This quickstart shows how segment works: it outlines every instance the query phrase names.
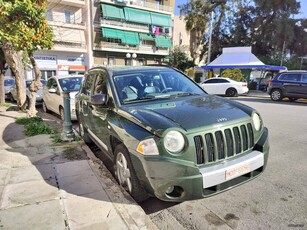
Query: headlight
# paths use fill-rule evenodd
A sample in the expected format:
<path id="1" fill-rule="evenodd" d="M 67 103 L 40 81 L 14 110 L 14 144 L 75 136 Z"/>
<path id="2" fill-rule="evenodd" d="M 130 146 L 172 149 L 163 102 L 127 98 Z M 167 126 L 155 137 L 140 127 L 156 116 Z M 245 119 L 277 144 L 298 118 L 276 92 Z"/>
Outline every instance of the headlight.
<path id="1" fill-rule="evenodd" d="M 262 124 L 260 116 L 256 113 L 253 113 L 252 118 L 254 126 L 257 132 L 258 131 L 259 131 L 261 127 Z"/>
<path id="2" fill-rule="evenodd" d="M 181 151 L 184 148 L 185 142 L 183 135 L 180 132 L 176 131 L 172 130 L 174 131 L 169 131 L 166 135 L 164 139 L 164 147 L 169 151 L 173 153 L 177 153 Z"/>
<path id="3" fill-rule="evenodd" d="M 144 155 L 159 155 L 159 153 L 155 140 L 152 138 L 141 141 L 138 145 L 137 149 L 137 153 L 138 152 Z"/>

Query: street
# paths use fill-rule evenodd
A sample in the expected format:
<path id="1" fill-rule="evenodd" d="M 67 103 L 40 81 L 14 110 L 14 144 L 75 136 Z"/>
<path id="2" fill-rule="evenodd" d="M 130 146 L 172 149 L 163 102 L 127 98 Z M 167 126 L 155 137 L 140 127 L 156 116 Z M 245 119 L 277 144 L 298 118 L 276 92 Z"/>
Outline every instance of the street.
<path id="1" fill-rule="evenodd" d="M 243 97 L 233 99 L 257 109 L 261 114 L 265 124 L 269 128 L 270 136 L 270 153 L 268 165 L 265 172 L 261 176 L 250 182 L 215 196 L 199 200 L 189 201 L 177 204 L 162 202 L 156 199 L 151 199 L 141 205 L 145 211 L 151 218 L 158 228 L 162 230 L 199 229 L 295 229 L 307 229 L 307 181 L 305 176 L 307 172 L 307 125 L 306 121 L 307 107 L 307 102 L 302 102 L 290 103 L 285 101 L 281 102 L 274 102 L 267 98 Z"/>
<path id="2" fill-rule="evenodd" d="M 230 99 L 235 100 L 252 107 L 258 110 L 262 116 L 265 126 L 269 128 L 270 144 L 270 153 L 268 165 L 265 172 L 257 178 L 250 182 L 217 195 L 208 198 L 180 203 L 171 203 L 161 201 L 155 198 L 151 198 L 140 204 L 140 205 L 158 228 L 162 230 L 207 229 L 303 229 L 307 229 L 307 192 L 306 194 L 307 182 L 305 175 L 307 172 L 307 159 L 305 154 L 307 153 L 307 125 L 306 120 L 307 108 L 307 104 L 306 100 L 297 102 L 274 102 L 267 98 L 247 97 L 243 96 Z M 91 149 L 99 158 L 103 158 L 98 148 L 92 146 Z M 102 159 L 108 168 L 113 164 Z M 73 123 L 74 128 L 77 129 L 77 123 Z M 50 118 L 54 116 L 49 113 Z"/>

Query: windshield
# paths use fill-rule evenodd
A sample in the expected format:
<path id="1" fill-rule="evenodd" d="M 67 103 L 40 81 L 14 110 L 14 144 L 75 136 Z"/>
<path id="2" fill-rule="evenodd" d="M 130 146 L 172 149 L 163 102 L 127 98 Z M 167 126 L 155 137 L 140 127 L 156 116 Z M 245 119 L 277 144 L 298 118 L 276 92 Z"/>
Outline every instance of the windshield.
<path id="1" fill-rule="evenodd" d="M 82 77 L 71 77 L 67 78 L 63 78 L 59 79 L 59 83 L 63 91 L 67 91 L 65 90 L 72 91 L 79 91 L 81 86 L 82 81 Z"/>
<path id="2" fill-rule="evenodd" d="M 116 75 L 113 77 L 117 92 L 122 104 L 138 102 L 146 100 L 160 100 L 175 97 L 180 97 L 201 94 L 205 94 L 205 92 L 200 88 L 192 81 L 187 77 L 180 73 L 174 70 L 170 69 L 171 70 L 155 71 L 142 71 L 130 73 L 128 74 Z"/>

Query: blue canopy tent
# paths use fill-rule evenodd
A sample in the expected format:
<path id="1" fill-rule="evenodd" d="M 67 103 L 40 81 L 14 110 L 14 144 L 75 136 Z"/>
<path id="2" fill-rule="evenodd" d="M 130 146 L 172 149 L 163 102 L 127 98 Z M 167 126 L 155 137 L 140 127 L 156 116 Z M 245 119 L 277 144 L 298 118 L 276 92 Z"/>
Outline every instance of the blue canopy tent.
<path id="1" fill-rule="evenodd" d="M 219 70 L 226 69 L 241 69 L 250 70 L 247 81 L 250 82 L 250 72 L 253 70 L 261 70 L 261 76 L 257 85 L 257 88 L 264 77 L 264 73 L 267 71 L 283 71 L 288 70 L 283 66 L 278 66 L 266 65 L 257 58 L 251 51 L 251 47 L 230 47 L 228 48 L 223 48 L 222 54 L 213 61 L 207 65 L 200 67 L 206 70 L 221 69 Z"/>

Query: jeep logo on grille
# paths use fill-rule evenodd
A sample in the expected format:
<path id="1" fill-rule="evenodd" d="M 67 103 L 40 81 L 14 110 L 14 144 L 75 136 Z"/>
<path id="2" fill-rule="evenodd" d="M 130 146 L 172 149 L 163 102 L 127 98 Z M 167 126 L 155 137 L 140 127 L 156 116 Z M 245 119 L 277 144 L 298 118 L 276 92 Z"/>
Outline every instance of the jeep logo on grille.
<path id="1" fill-rule="evenodd" d="M 223 117 L 224 118 L 219 118 L 218 117 L 217 122 L 223 122 L 227 121 L 227 118 Z"/>

